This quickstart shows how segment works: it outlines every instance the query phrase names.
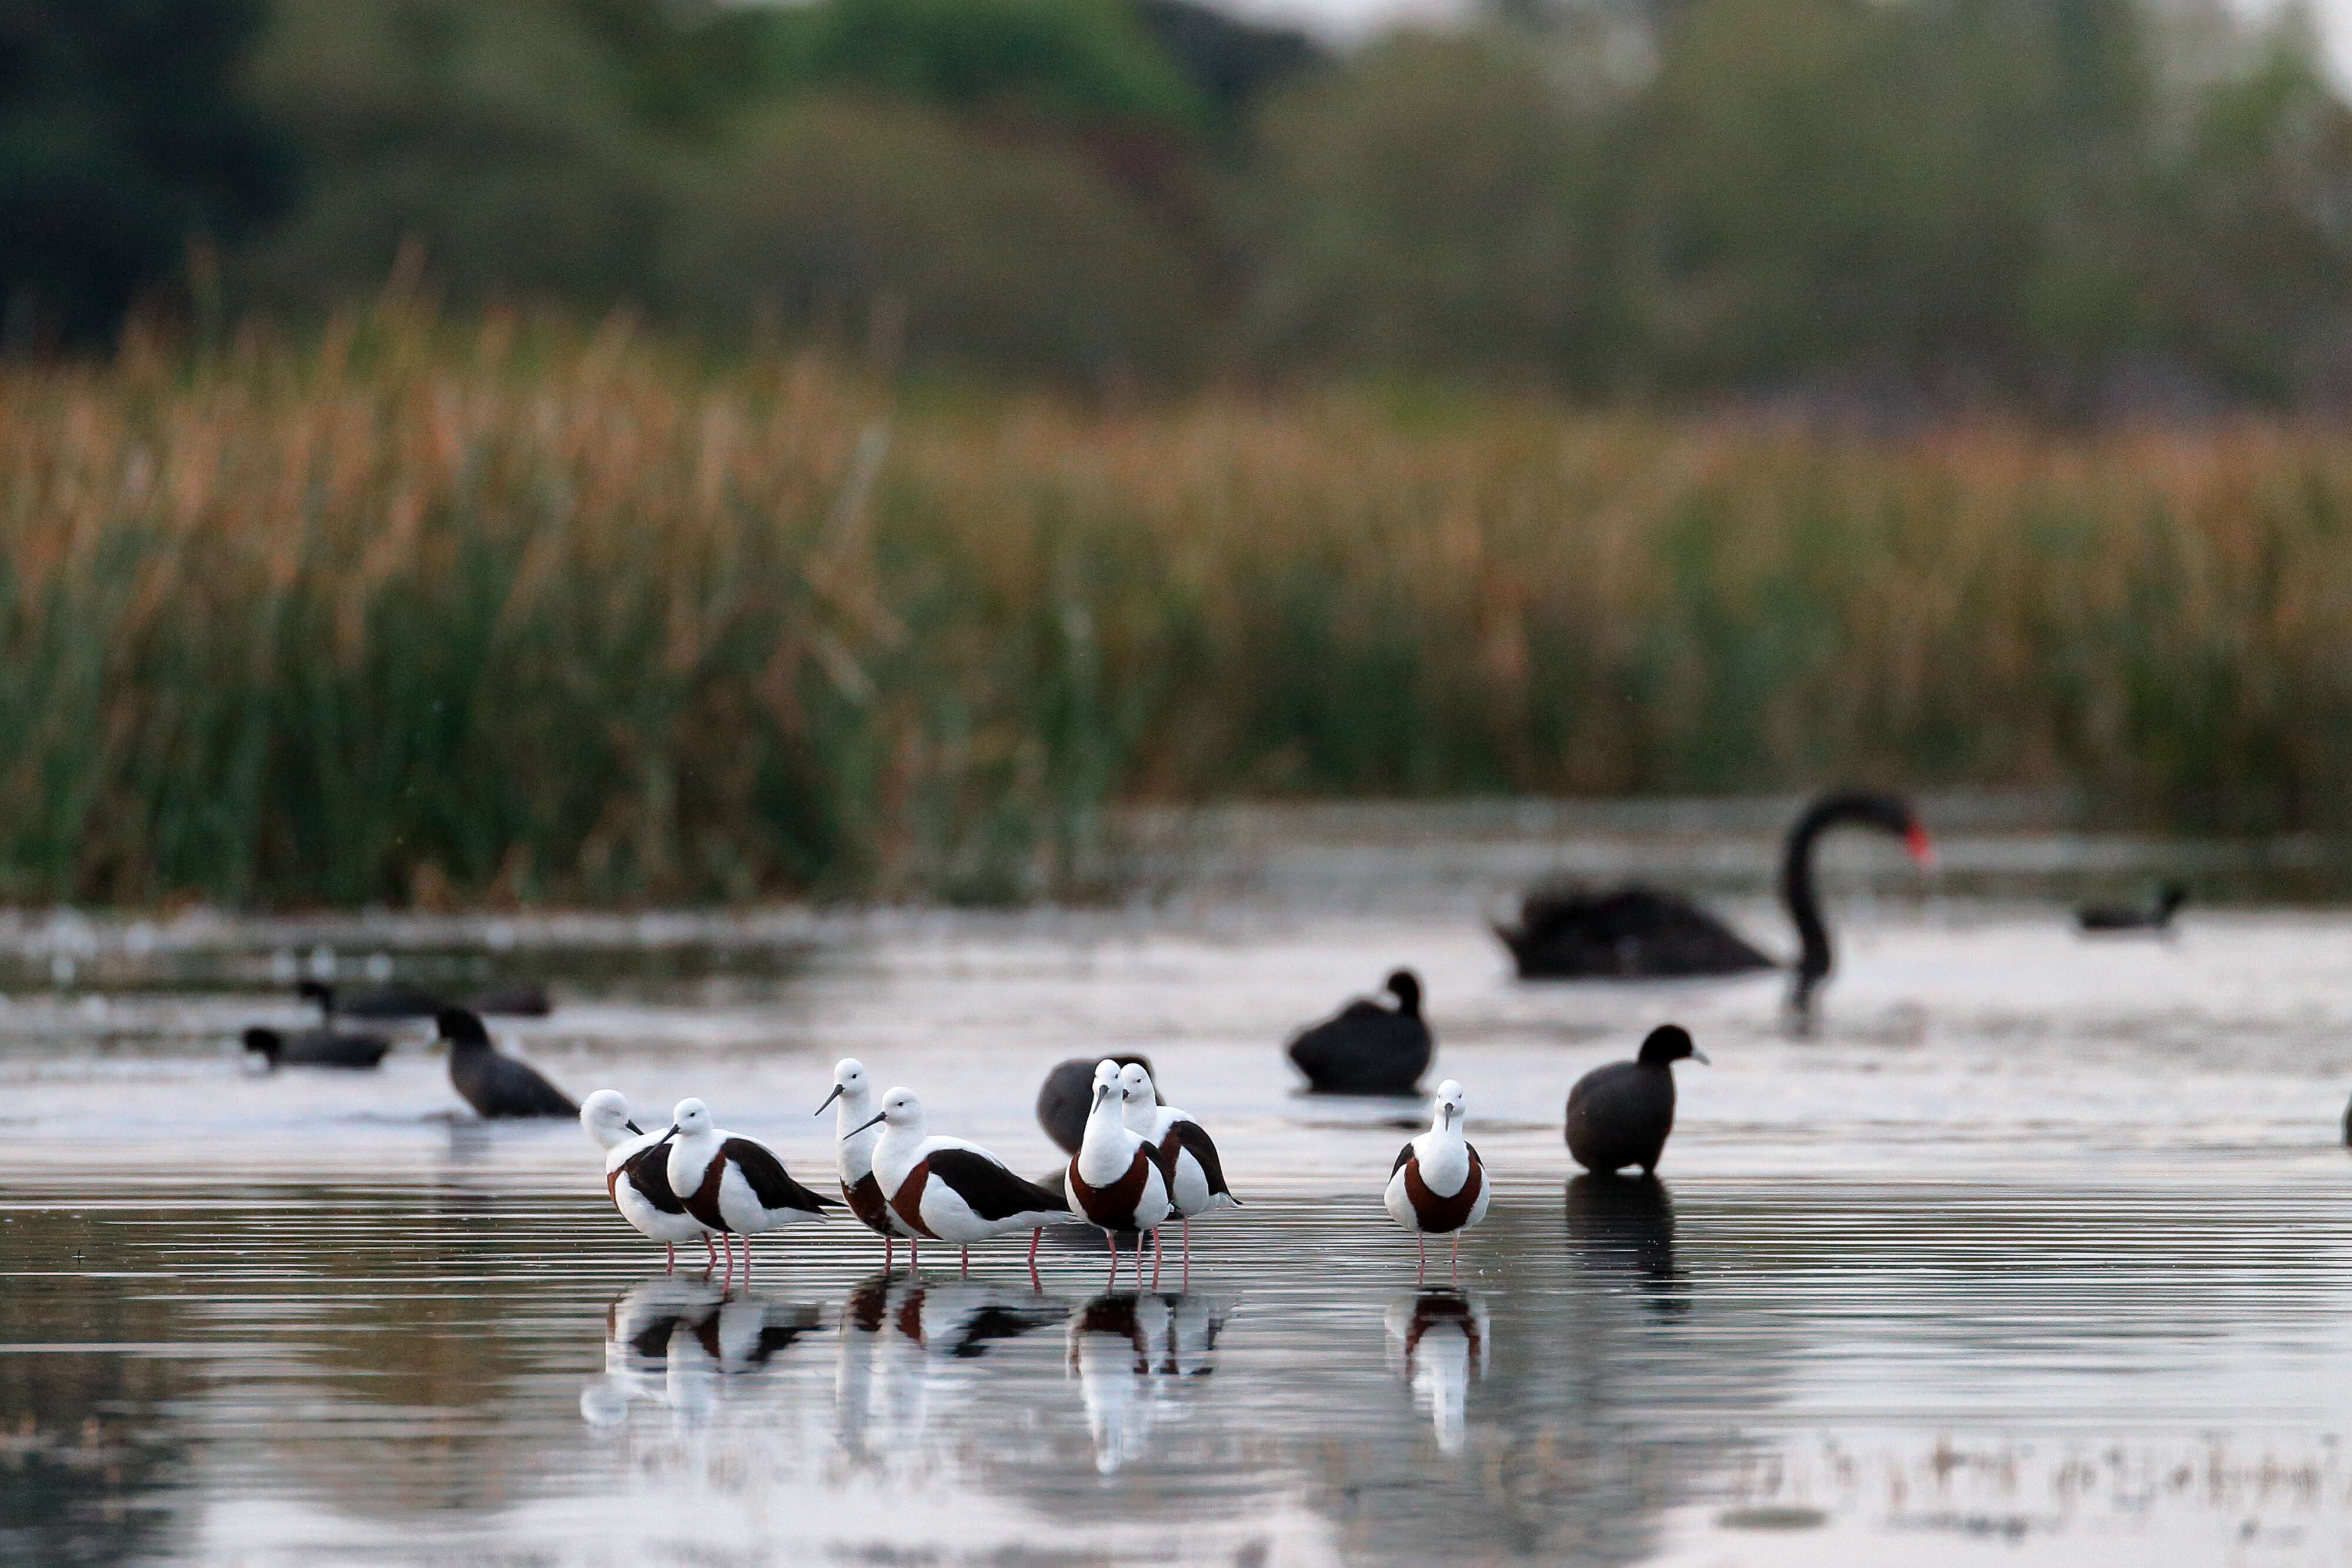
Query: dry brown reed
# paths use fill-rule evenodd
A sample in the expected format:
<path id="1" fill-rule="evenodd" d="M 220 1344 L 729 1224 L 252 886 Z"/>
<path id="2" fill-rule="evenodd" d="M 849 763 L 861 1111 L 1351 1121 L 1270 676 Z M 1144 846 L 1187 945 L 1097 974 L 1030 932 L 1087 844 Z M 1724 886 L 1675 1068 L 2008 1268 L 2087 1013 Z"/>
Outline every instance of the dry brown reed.
<path id="1" fill-rule="evenodd" d="M 2352 439 L 2263 424 L 2064 439 L 2000 424 L 1884 441 L 1748 424 L 1596 416 L 1499 401 L 1433 423 L 1345 396 L 1213 394 L 1178 407 L 1087 410 L 1026 397 L 909 414 L 868 383 L 806 356 L 698 368 L 617 319 L 577 338 L 500 316 L 460 329 L 398 291 L 300 348 L 255 329 L 204 357 L 133 338 L 112 364 L 0 371 L 0 889 L 16 897 L 310 903 L 746 898 L 791 892 L 1003 897 L 1077 886 L 1102 867 L 1107 803 L 1225 794 L 1711 791 L 1843 779 L 2077 784 L 2119 817 L 2236 831 L 2346 823 L 2352 738 Z"/>

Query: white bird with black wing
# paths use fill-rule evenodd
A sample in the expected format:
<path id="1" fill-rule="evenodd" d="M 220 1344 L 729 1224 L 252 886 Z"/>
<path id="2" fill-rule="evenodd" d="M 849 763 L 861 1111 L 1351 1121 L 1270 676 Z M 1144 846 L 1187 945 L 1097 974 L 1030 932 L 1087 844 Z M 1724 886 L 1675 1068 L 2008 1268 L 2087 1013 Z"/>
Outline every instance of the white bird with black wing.
<path id="1" fill-rule="evenodd" d="M 840 1203 L 811 1191 L 793 1178 L 774 1152 L 762 1143 L 716 1128 L 703 1102 L 691 1098 L 679 1102 L 675 1110 L 667 1168 L 669 1182 L 690 1215 L 723 1237 L 742 1236 L 746 1281 L 751 1279 L 751 1237 L 790 1224 L 822 1218 L 824 1209 Z M 732 1240 L 722 1240 L 728 1250 L 725 1281 L 731 1284 L 734 1260 Z"/>
<path id="2" fill-rule="evenodd" d="M 1065 1200 L 1017 1175 L 992 1153 L 961 1139 L 928 1135 L 920 1101 L 908 1090 L 898 1086 L 885 1095 L 880 1112 L 866 1125 L 881 1124 L 883 1133 L 873 1152 L 872 1172 L 894 1215 L 919 1238 L 958 1245 L 968 1270 L 971 1244 L 1027 1229 L 1033 1234 L 1027 1260 L 1034 1277 L 1038 1232 L 1043 1226 L 1069 1218 Z"/>
<path id="3" fill-rule="evenodd" d="M 677 1242 L 704 1239 L 710 1265 L 718 1261 L 711 1243 L 712 1228 L 689 1213 L 668 1182 L 667 1168 L 669 1133 L 666 1128 L 648 1132 L 630 1118 L 626 1099 L 614 1090 L 599 1090 L 582 1103 L 581 1120 L 587 1133 L 605 1152 L 605 1176 L 609 1195 L 623 1218 L 647 1239 L 666 1245 L 668 1267 L 674 1270 Z"/>
<path id="4" fill-rule="evenodd" d="M 1182 1225 L 1184 1267 L 1189 1276 L 1189 1219 L 1215 1208 L 1242 1206 L 1226 1183 L 1219 1152 L 1206 1129 L 1187 1112 L 1160 1103 L 1150 1073 L 1141 1066 L 1128 1063 L 1118 1071 L 1125 1124 L 1150 1146 L 1166 1178 L 1171 1208 Z"/>

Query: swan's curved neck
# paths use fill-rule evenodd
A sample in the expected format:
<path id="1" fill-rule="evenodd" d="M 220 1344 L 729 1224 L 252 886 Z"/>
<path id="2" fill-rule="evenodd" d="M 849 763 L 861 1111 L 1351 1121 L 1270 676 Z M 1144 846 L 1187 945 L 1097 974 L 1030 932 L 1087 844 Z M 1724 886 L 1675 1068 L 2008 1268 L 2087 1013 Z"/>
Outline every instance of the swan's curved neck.
<path id="1" fill-rule="evenodd" d="M 1807 991 L 1832 970 L 1832 955 L 1829 934 L 1819 903 L 1813 871 L 1813 857 L 1818 838 L 1827 829 L 1853 813 L 1837 802 L 1822 802 L 1807 810 L 1792 827 L 1786 841 L 1780 874 L 1780 897 L 1801 942 L 1797 971 L 1800 990 Z"/>

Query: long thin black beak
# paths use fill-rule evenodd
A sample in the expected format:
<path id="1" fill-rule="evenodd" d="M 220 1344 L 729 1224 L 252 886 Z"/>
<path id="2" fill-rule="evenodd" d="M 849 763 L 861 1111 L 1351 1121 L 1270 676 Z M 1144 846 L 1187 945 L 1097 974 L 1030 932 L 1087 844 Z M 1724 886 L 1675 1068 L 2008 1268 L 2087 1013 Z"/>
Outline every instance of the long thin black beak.
<path id="1" fill-rule="evenodd" d="M 876 1115 L 866 1123 L 843 1134 L 844 1140 L 885 1121 L 887 1113 Z"/>
<path id="2" fill-rule="evenodd" d="M 664 1136 L 668 1137 L 673 1137 L 678 1134 L 681 1130 L 680 1126 L 674 1123 L 667 1130 Z"/>
<path id="3" fill-rule="evenodd" d="M 625 1121 L 625 1125 L 628 1131 L 635 1134 L 643 1135 L 644 1130 L 632 1118 Z"/>
<path id="4" fill-rule="evenodd" d="M 844 1086 L 836 1082 L 829 1095 L 812 1114 L 819 1115 L 844 1093 Z"/>

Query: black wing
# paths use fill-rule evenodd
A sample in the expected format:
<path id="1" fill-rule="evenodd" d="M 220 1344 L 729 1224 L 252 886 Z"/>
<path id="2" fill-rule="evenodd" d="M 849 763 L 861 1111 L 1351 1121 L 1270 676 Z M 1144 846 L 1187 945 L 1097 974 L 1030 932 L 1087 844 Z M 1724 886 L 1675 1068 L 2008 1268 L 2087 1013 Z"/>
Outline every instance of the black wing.
<path id="1" fill-rule="evenodd" d="M 685 1205 L 675 1192 L 666 1173 L 671 1136 L 666 1136 L 630 1157 L 622 1167 L 625 1179 L 660 1212 L 670 1215 L 680 1215 L 686 1213 Z"/>
<path id="2" fill-rule="evenodd" d="M 1191 1120 L 1179 1120 L 1172 1125 L 1170 1135 L 1183 1151 L 1192 1155 L 1202 1168 L 1210 1193 L 1232 1196 L 1222 1169 L 1220 1155 L 1206 1129 Z M 1172 1180 L 1174 1158 L 1172 1151 L 1167 1161 L 1167 1174 Z"/>
<path id="3" fill-rule="evenodd" d="M 1413 1156 L 1414 1151 L 1412 1143 L 1409 1141 L 1400 1151 L 1391 1167 L 1391 1176 Z"/>
<path id="4" fill-rule="evenodd" d="M 747 1138 L 732 1137 L 721 1144 L 720 1158 L 732 1160 L 741 1171 L 755 1197 L 767 1210 L 792 1209 L 820 1214 L 825 1207 L 838 1207 L 840 1200 L 824 1198 L 793 1179 L 776 1155 L 765 1145 Z"/>
<path id="5" fill-rule="evenodd" d="M 948 1184 L 981 1218 L 994 1221 L 1026 1213 L 1068 1211 L 1065 1197 L 1020 1177 L 988 1156 L 970 1149 L 940 1149 L 927 1156 L 933 1176 Z"/>

